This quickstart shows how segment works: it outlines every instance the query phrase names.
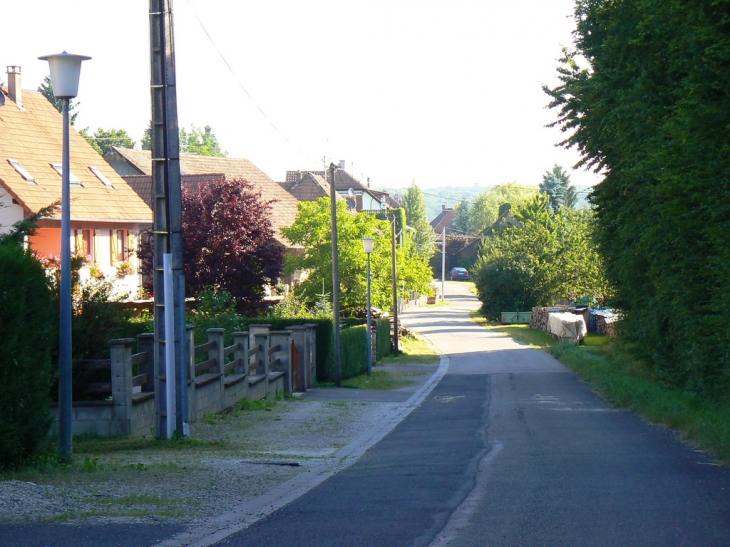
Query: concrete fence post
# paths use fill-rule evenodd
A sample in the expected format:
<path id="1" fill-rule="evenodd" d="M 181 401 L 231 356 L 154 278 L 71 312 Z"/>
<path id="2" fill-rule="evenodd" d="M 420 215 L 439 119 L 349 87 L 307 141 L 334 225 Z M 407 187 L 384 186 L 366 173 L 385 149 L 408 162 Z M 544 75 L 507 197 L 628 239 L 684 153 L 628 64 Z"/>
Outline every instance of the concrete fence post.
<path id="1" fill-rule="evenodd" d="M 248 374 L 248 366 L 249 360 L 247 357 L 249 346 L 249 334 L 245 331 L 237 332 L 232 333 L 234 345 L 238 346 L 233 356 L 236 361 L 240 360 L 241 364 L 233 371 L 237 374 Z"/>
<path id="2" fill-rule="evenodd" d="M 194 337 L 195 327 L 190 325 L 186 325 L 186 336 L 185 340 L 187 345 L 188 371 L 188 385 L 187 389 L 188 403 L 188 419 L 190 423 L 197 421 L 198 417 L 197 414 L 198 408 L 196 392 L 195 373 L 195 364 Z"/>
<path id="3" fill-rule="evenodd" d="M 211 328 L 206 331 L 208 335 L 208 343 L 216 343 L 215 347 L 208 351 L 208 359 L 216 359 L 217 365 L 217 372 L 219 375 L 219 384 L 220 394 L 218 403 L 216 406 L 218 411 L 222 410 L 226 407 L 224 403 L 225 395 L 224 357 L 224 339 L 225 329 L 221 328 Z"/>
<path id="4" fill-rule="evenodd" d="M 270 372 L 284 372 L 284 393 L 292 393 L 291 370 L 291 340 L 292 332 L 288 330 L 282 331 L 271 331 L 269 341 L 271 349 L 279 346 L 278 351 L 274 352 L 269 356 Z"/>
<path id="5" fill-rule="evenodd" d="M 109 340 L 111 364 L 111 379 L 113 406 L 113 422 L 109 428 L 111 434 L 129 434 L 131 430 L 132 404 L 133 394 L 132 367 L 132 347 L 134 340 L 133 338 Z"/>

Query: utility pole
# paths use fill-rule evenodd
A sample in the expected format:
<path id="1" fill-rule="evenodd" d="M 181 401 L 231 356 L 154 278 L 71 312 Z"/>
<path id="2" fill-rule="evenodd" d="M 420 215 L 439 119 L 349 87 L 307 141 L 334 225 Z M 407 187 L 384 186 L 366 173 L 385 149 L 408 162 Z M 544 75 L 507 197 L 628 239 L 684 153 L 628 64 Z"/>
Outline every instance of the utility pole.
<path id="1" fill-rule="evenodd" d="M 442 289 L 442 303 L 445 299 L 445 268 L 446 246 L 446 238 L 445 233 L 446 229 L 445 225 L 442 230 Z"/>
<path id="2" fill-rule="evenodd" d="M 398 320 L 397 280 L 396 245 L 396 215 L 394 214 L 392 218 L 391 231 L 392 263 L 392 282 L 393 304 L 394 326 L 394 354 L 399 355 L 399 343 Z"/>
<path id="3" fill-rule="evenodd" d="M 155 344 L 154 354 L 155 380 L 155 433 L 158 438 L 171 438 L 174 429 L 177 435 L 187 435 L 187 362 L 184 273 L 182 259 L 182 219 L 178 121 L 177 112 L 172 7 L 172 0 L 150 0 L 149 9 L 151 61 L 152 143 L 152 169 L 154 224 L 154 322 Z M 167 261 L 169 274 L 166 281 L 164 265 Z M 174 402 L 169 400 L 174 395 Z"/>
<path id="4" fill-rule="evenodd" d="M 330 185 L 331 209 L 331 229 L 332 233 L 331 242 L 332 247 L 333 307 L 333 325 L 334 347 L 335 383 L 336 387 L 341 387 L 340 333 L 340 328 L 339 324 L 340 316 L 339 287 L 338 248 L 336 210 L 337 209 L 335 183 L 335 166 L 331 162 L 327 172 L 327 178 Z"/>

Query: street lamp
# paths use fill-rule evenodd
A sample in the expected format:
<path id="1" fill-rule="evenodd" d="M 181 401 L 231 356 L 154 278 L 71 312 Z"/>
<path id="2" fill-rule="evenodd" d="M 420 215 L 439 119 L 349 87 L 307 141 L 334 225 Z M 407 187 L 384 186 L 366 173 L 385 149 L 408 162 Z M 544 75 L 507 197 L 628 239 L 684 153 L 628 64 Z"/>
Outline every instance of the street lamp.
<path id="1" fill-rule="evenodd" d="M 59 365 L 60 371 L 59 394 L 59 432 L 58 449 L 60 460 L 70 463 L 72 455 L 71 443 L 72 435 L 72 413 L 71 320 L 72 316 L 71 301 L 70 208 L 70 162 L 69 139 L 69 100 L 77 97 L 81 63 L 91 57 L 64 53 L 39 57 L 39 60 L 48 61 L 54 96 L 62 101 L 63 125 L 62 192 L 61 232 L 61 272 L 60 295 L 59 344 Z"/>
<path id="2" fill-rule="evenodd" d="M 375 239 L 371 238 L 363 238 L 362 240 L 365 251 L 367 255 L 367 309 L 366 314 L 367 336 L 367 375 L 372 376 L 372 351 L 371 328 L 371 281 L 370 256 L 373 251 Z"/>

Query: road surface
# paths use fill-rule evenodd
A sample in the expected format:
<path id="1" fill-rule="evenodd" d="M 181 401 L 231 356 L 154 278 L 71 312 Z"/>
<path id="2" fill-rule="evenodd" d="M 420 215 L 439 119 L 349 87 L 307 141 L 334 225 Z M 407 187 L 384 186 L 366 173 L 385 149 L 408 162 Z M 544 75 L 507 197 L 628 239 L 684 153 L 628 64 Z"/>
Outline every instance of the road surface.
<path id="1" fill-rule="evenodd" d="M 647 424 L 632 413 L 610 407 L 573 373 L 544 352 L 540 352 L 472 323 L 468 313 L 479 305 L 463 283 L 447 283 L 447 306 L 403 313 L 404 324 L 423 333 L 450 358 L 448 372 L 421 405 L 356 463 L 276 513 L 217 544 L 238 547 L 259 545 L 336 546 L 494 546 L 507 547 L 730 546 L 730 471 L 679 441 L 672 431 Z"/>

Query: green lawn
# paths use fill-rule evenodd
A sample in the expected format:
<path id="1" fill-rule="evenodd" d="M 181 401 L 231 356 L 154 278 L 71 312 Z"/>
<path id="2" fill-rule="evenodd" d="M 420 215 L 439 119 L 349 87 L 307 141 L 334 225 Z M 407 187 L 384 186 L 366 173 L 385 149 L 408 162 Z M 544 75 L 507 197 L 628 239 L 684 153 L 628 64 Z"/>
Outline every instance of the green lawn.
<path id="1" fill-rule="evenodd" d="M 695 447 L 713 454 L 725 465 L 730 465 L 730 408 L 665 384 L 644 364 L 636 360 L 621 343 L 595 333 L 589 333 L 582 345 L 574 345 L 557 341 L 542 331 L 531 329 L 526 325 L 502 325 L 486 322 L 483 318 L 475 317 L 476 321 L 495 331 L 502 332 L 517 340 L 547 351 L 577 373 L 611 404 L 631 410 L 650 422 L 679 430 L 681 436 Z"/>

